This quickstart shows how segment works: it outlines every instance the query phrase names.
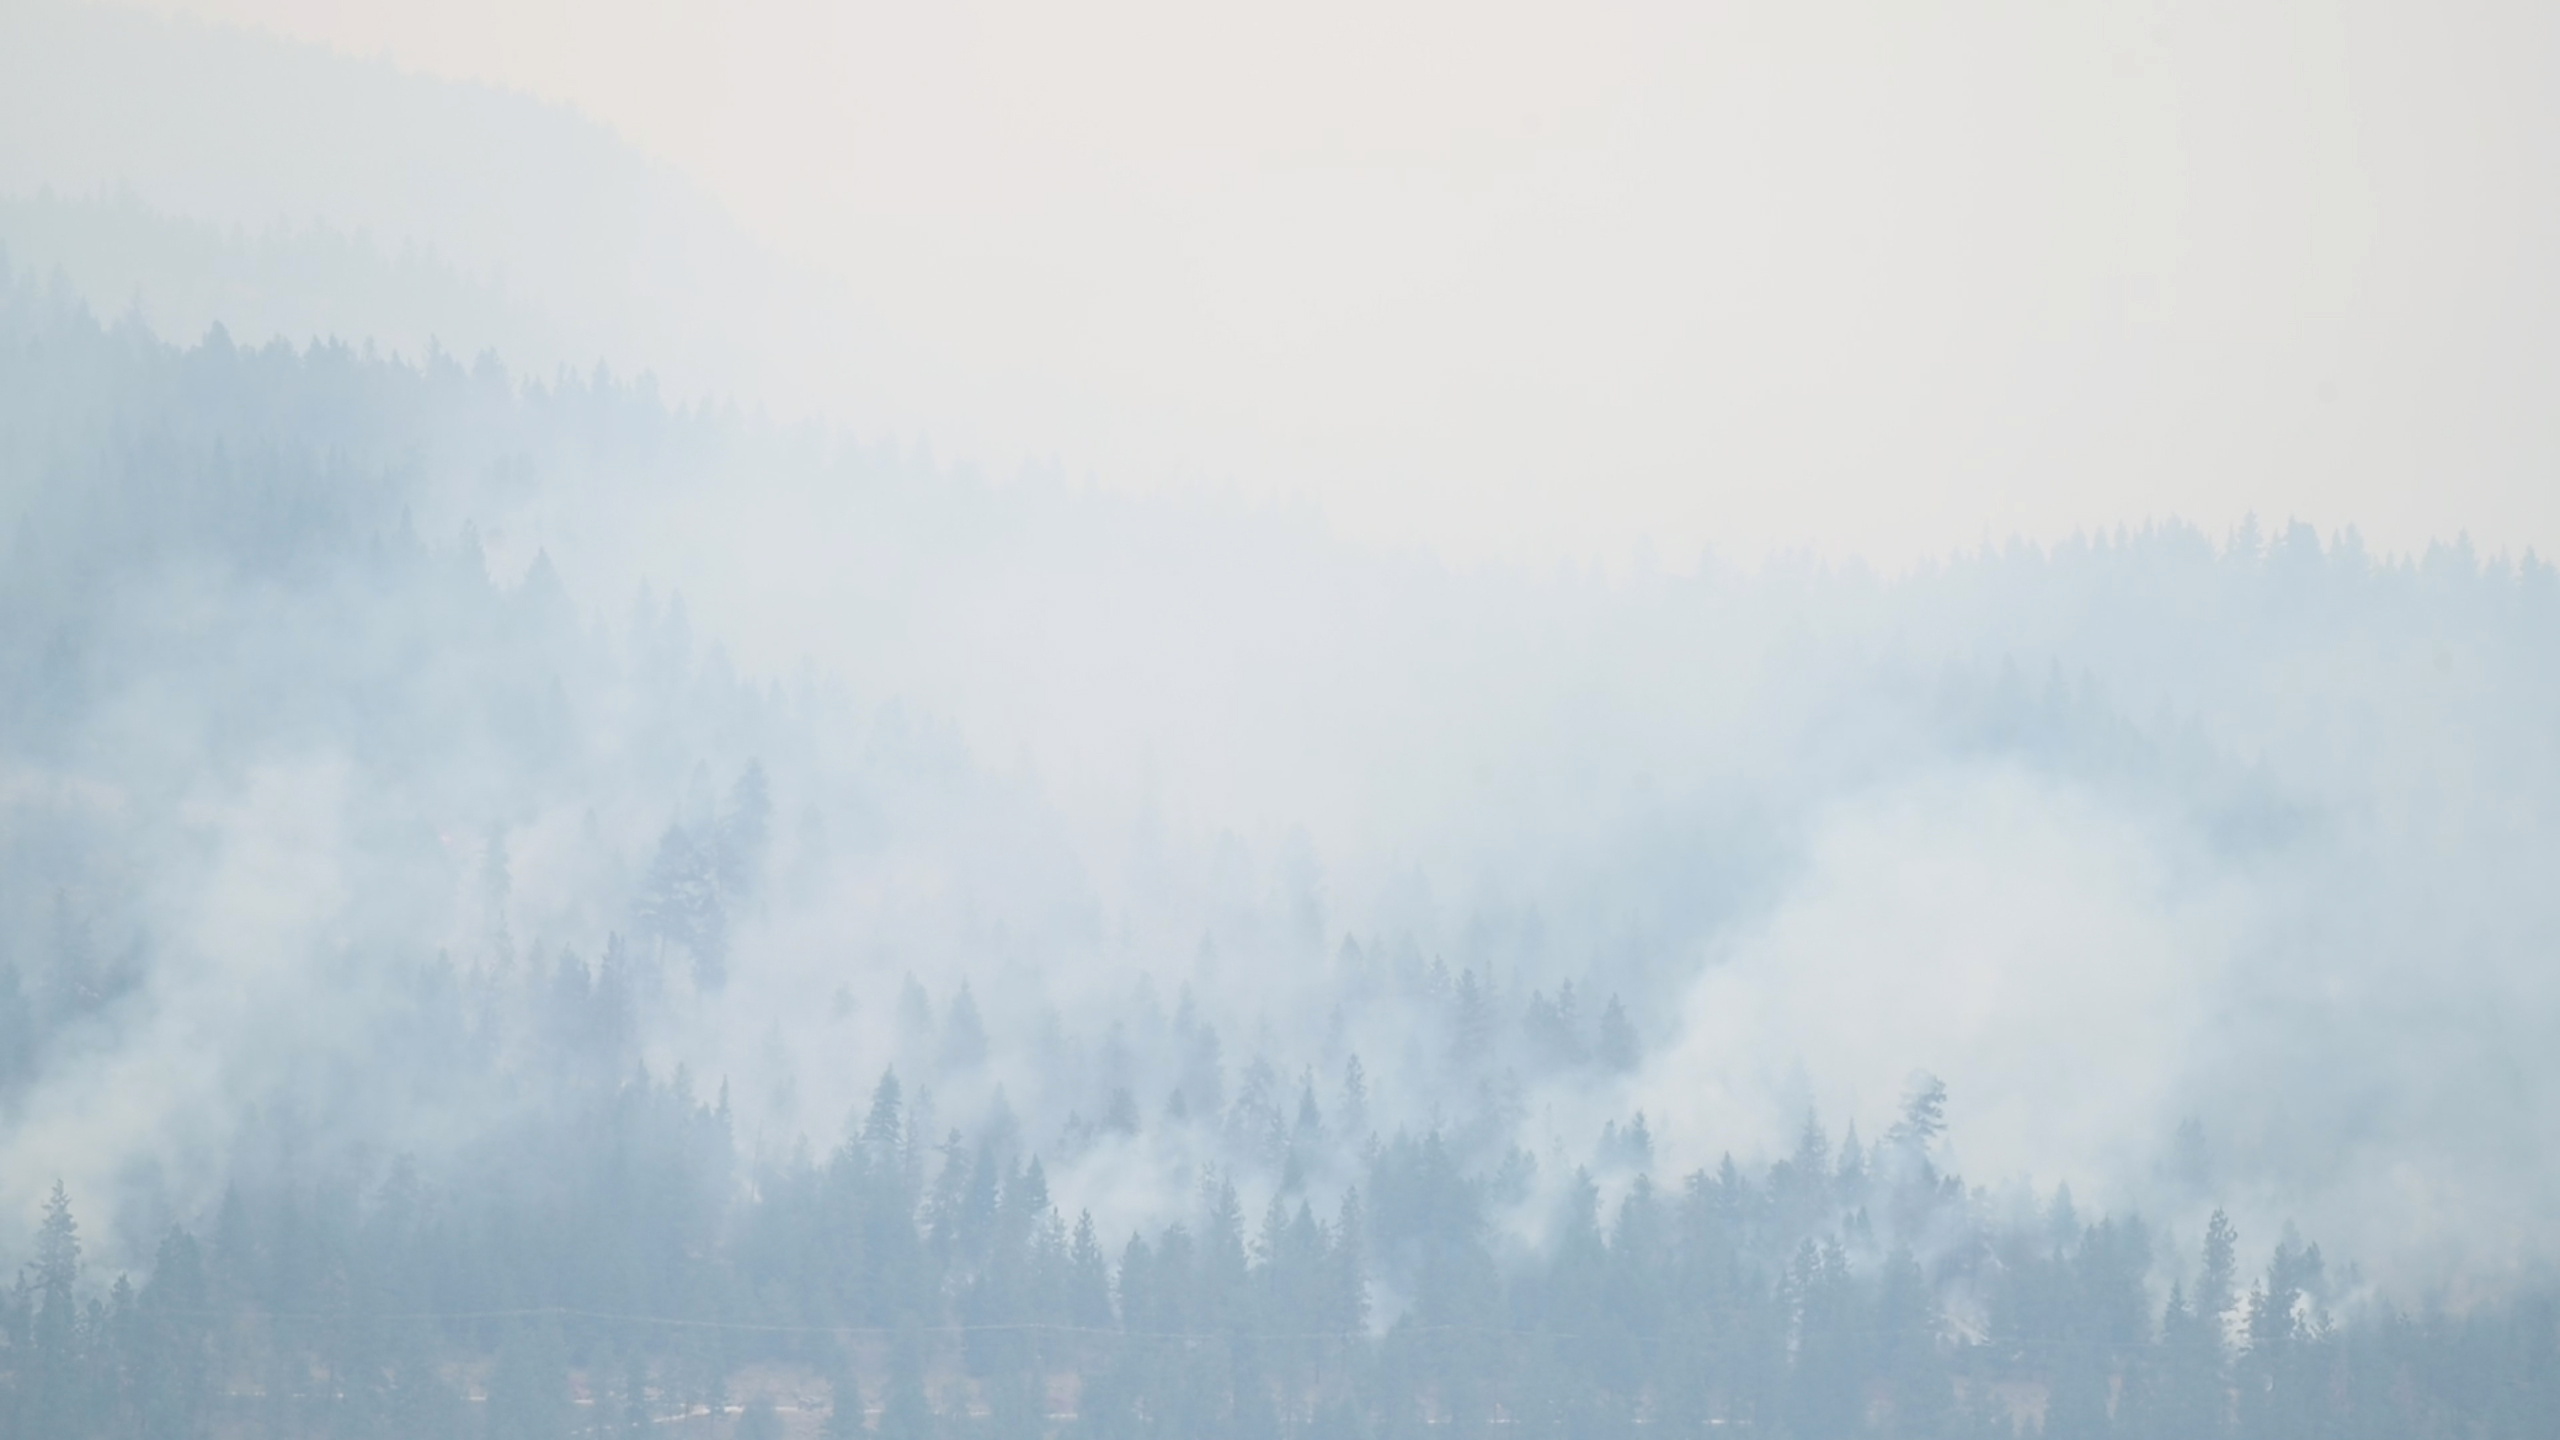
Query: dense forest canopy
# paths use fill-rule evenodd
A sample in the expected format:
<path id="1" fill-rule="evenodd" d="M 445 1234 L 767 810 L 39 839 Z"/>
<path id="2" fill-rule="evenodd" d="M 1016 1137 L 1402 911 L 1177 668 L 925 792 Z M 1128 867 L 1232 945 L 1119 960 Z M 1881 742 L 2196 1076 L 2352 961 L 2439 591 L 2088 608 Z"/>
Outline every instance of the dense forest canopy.
<path id="1" fill-rule="evenodd" d="M 2531 8 L 2275 24 L 2246 9 L 1910 12 L 1889 61 L 1841 47 L 1883 21 L 1800 4 L 1556 14 L 1122 12 L 507 4 L 503 85 L 343 44 L 418 7 L 0 2 L 0 1437 L 1385 1440 L 1389 1437 L 2540 1437 L 2560 1428 L 2560 1058 L 2560 572 L 2523 543 L 2548 516 L 2548 96 Z M 1828 494 L 1817 554 L 1771 549 L 1764 521 Z M 220 22 L 296 8 L 341 51 Z M 567 89 L 517 88 L 565 16 Z M 2321 527 L 2226 498 L 2313 497 Z M 477 21 L 457 2 L 428 27 L 466 54 Z M 1644 543 L 1591 541 L 1634 501 Z"/>
<path id="2" fill-rule="evenodd" d="M 2532 1212 L 2550 1184 L 2537 1146 L 2550 910 L 2526 878 L 2552 859 L 2555 576 L 2534 558 L 2382 557 L 2296 529 L 2212 540 L 2180 527 L 1974 555 L 1895 581 L 1814 567 L 1608 580 L 1448 572 L 1239 514 L 947 475 L 924 461 L 659 402 L 644 385 L 322 345 L 169 344 L 17 274 L 0 300 L 7 791 L 0 1102 L 21 1269 L 4 1351 L 13 1421 L 24 1434 L 564 1434 L 692 1421 L 752 1433 L 1652 1433 L 1738 1424 L 1779 1434 L 2534 1434 L 2560 1357 Z M 1274 643 L 1249 686 L 1350 685 L 1354 713 L 1424 745 L 1357 835 L 1313 788 L 1304 825 L 1215 828 L 1178 795 L 1124 810 L 1089 801 L 1091 751 L 987 765 L 965 726 L 898 697 L 946 674 L 881 641 L 874 674 L 744 670 L 666 589 L 596 594 L 580 565 L 622 578 L 604 520 L 559 525 L 560 550 L 492 537 L 615 505 L 631 530 L 701 522 L 693 479 L 780 476 L 865 524 L 840 603 L 892 606 L 900 645 L 1000 643 L 960 595 L 977 582 L 1138 611 L 1178 588 Z M 1314 668 L 1264 587 L 1296 581 L 1309 609 L 1361 608 L 1373 627 Z M 1285 781 L 1311 749 L 1239 720 Z M 1137 626 L 1168 663 L 1235 664 Z M 1097 618 L 1022 619 L 1036 644 Z M 2428 1195 L 2459 1220 L 2407 1229 Z M 1080 580 L 1134 566 L 1120 597 Z"/>

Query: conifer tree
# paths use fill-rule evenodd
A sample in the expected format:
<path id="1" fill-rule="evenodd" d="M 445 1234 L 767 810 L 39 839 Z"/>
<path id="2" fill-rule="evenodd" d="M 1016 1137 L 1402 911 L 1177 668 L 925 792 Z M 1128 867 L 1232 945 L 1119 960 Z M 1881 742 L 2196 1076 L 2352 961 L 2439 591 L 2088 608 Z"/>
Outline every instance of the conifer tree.
<path id="1" fill-rule="evenodd" d="M 1090 1210 L 1080 1212 L 1068 1253 L 1067 1322 L 1079 1328 L 1096 1331 L 1110 1329 L 1114 1319 L 1111 1308 L 1109 1267 L 1097 1238 Z"/>
<path id="2" fill-rule="evenodd" d="M 880 1440 L 933 1440 L 937 1420 L 925 1388 L 924 1336 L 912 1322 L 899 1326 L 890 1343 L 887 1377 L 877 1429 Z"/>

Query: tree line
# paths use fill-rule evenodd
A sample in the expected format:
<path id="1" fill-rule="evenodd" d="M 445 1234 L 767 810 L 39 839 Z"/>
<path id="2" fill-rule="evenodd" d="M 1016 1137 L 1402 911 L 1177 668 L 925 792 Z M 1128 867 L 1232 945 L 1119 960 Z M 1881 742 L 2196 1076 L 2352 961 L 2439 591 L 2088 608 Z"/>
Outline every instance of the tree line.
<path id="1" fill-rule="evenodd" d="M 1662 1186 L 1641 1171 L 1612 1188 L 1577 1170 L 1548 1233 L 1525 1249 L 1495 1231 L 1504 1175 L 1471 1169 L 1438 1131 L 1360 1140 L 1360 1181 L 1329 1200 L 1278 1185 L 1249 1207 L 1230 1178 L 1206 1176 L 1191 1217 L 1113 1240 L 1055 1205 L 1041 1162 L 1001 1126 L 927 1136 L 892 1074 L 828 1155 L 748 1164 L 733 1142 L 725 1099 L 693 1095 L 688 1077 L 634 1077 L 599 1093 L 461 1185 L 431 1185 L 400 1163 L 369 1188 L 324 1175 L 233 1189 L 201 1227 L 171 1229 L 144 1274 L 103 1276 L 86 1267 L 71 1198 L 57 1186 L 5 1309 L 0 1388 L 13 1434 L 67 1437 L 778 1434 L 986 1437 L 1787 1436 L 2309 1437 L 2541 1435 L 2560 1402 L 2560 1307 L 2545 1293 L 2451 1315 L 2361 1303 L 2343 1314 L 2321 1250 L 2284 1235 L 2255 1275 L 2242 1274 L 2240 1236 L 2216 1211 L 2193 1257 L 2164 1256 L 2139 1218 L 2079 1215 L 2065 1188 L 2029 1209 L 1941 1173 L 1931 1158 L 1944 1092 L 1923 1086 L 1887 1138 L 1869 1146 L 1809 1124 L 1795 1152 L 1762 1168 L 1725 1163 Z"/>

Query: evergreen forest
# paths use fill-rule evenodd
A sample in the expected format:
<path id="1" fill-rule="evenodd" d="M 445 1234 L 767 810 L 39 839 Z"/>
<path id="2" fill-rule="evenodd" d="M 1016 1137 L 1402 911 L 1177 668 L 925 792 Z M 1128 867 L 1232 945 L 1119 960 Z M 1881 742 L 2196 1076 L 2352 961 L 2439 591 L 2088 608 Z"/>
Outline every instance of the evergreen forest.
<path id="1" fill-rule="evenodd" d="M 0 1432 L 24 1437 L 1163 1437 L 2446 1437 L 2541 1437 L 2560 1413 L 2560 1291 L 2542 1267 L 2539 1091 L 2520 1081 L 2435 1111 L 2378 1095 L 2391 1074 L 2495 1072 L 2552 1014 L 2536 982 L 2494 1014 L 2403 1015 L 2401 977 L 2434 966 L 2525 977 L 2549 955 L 2549 901 L 2518 901 L 2554 853 L 2560 583 L 2547 565 L 2452 546 L 2396 559 L 2297 526 L 2214 539 L 2179 525 L 1965 555 L 1904 580 L 1811 565 L 1617 587 L 1589 576 L 1468 576 L 1345 548 L 1284 517 L 974 476 L 617 379 L 330 344 L 170 343 L 14 273 L 0 304 L 0 1196 L 13 1285 L 0 1300 Z M 1422 716 L 1413 785 L 1468 795 L 1377 862 L 1288 828 L 1201 824 L 1178 797 L 1097 820 L 1039 758 L 1013 761 L 880 677 L 984 645 L 1165 552 L 1210 557 L 1181 581 L 1212 607 L 1285 586 L 1392 597 L 1371 638 L 1411 664 L 1318 677 L 1344 714 Z M 1948 808 L 2019 827 L 1998 875 L 2083 884 L 2026 949 L 2063 936 L 2125 977 L 2090 1002 L 2139 1027 L 2204 1010 L 2260 1023 L 2169 1079 L 2161 1055 L 1900 1053 L 1855 1017 L 1933 995 L 1884 901 L 1846 886 Z M 828 624 L 877 627 L 878 675 L 750 659 L 614 546 L 625 525 L 718 543 L 777 474 L 856 517 Z M 1834 1018 L 1854 1082 L 1738 1068 L 1787 1014 Z M 1995 1139 L 2046 1100 L 2110 1119 L 2102 1148 L 2025 1155 Z M 2107 905 L 2119 884 L 2194 924 L 2155 936 Z M 2466 1249 L 2394 1230 L 2413 1186 Z M 1528 718 L 1460 735 L 1438 705 Z M 1563 617 L 1471 636 L 1453 614 Z"/>

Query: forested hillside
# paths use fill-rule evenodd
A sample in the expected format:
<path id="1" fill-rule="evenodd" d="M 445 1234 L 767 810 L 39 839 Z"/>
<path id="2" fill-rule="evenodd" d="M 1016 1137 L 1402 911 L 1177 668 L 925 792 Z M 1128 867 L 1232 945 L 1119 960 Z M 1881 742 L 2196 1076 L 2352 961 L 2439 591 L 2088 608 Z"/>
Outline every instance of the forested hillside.
<path id="1" fill-rule="evenodd" d="M 2552 901 L 2533 898 L 2560 831 L 2560 599 L 2549 567 L 2450 547 L 2406 561 L 2292 528 L 2217 542 L 2175 525 L 2050 549 L 1989 550 L 1901 580 L 1808 567 L 1639 579 L 1450 573 L 1217 511 L 946 475 L 924 461 L 658 400 L 649 385 L 329 346 L 172 345 L 17 275 L 0 296 L 0 1232 L 18 1268 L 0 1358 L 9 1433 L 31 1436 L 1097 1435 L 2526 1436 L 2560 1412 L 2560 1305 L 2541 1219 Z M 637 563 L 634 533 L 734 546 L 777 474 L 806 489 L 838 581 L 816 591 L 874 669 L 755 669 Z M 1042 651 L 1057 689 L 1018 703 L 1089 721 L 1097 672 L 1208 737 L 1163 749 L 1164 796 L 1097 806 L 1078 764 L 1116 749 L 989 759 L 962 662 Z M 1220 822 L 1211 800 L 1304 801 L 1305 823 Z M 1059 638 L 1106 627 L 1147 613 L 1131 657 Z M 2112 1040 L 2018 1033 L 2100 1010 Z M 1989 919 L 1950 930 L 1931 905 L 1953 894 Z M 1953 1037 L 1930 1049 L 1895 1021 L 1923 1011 Z"/>
<path id="2" fill-rule="evenodd" d="M 2217 1212 L 2195 1256 L 2162 1254 L 2139 1219 L 2078 1214 L 2066 1189 L 2046 1200 L 1974 1192 L 1930 1163 L 1945 1097 L 1926 1085 L 1874 1146 L 1808 1129 L 1796 1153 L 1755 1174 L 1727 1163 L 1660 1188 L 1647 1176 L 1642 1125 L 1615 1139 L 1636 1174 L 1612 1207 L 1577 1170 L 1542 1248 L 1507 1247 L 1491 1218 L 1520 1188 L 1523 1157 L 1475 1171 L 1465 1137 L 1435 1133 L 1343 1143 L 1309 1088 L 1276 1135 L 1292 1169 L 1254 1221 L 1231 1181 L 1212 1175 L 1192 1219 L 1106 1246 L 1089 1212 L 1064 1223 L 1039 1160 L 1006 1124 L 933 1142 L 892 1076 L 828 1156 L 740 1167 L 728 1105 L 637 1075 L 592 1089 L 510 1165 L 476 1169 L 448 1190 L 397 1161 L 375 1186 L 281 1172 L 254 1200 L 233 1189 L 198 1234 L 173 1228 L 139 1286 L 120 1275 L 103 1296 L 81 1266 L 77 1219 L 57 1191 L 10 1311 L 9 1381 L 18 1433 L 416 1436 L 706 1433 L 1041 1436 L 1516 1435 L 2287 1436 L 2535 1436 L 2555 1399 L 2553 1302 L 2513 1298 L 2459 1315 L 2331 1308 L 2346 1291 L 2317 1247 L 2284 1235 L 2260 1275 L 2237 1271 L 2234 1234 Z M 1324 1216 L 1296 1172 L 1348 1160 L 1358 1180 Z M 1337 1117 L 1357 1123 L 1357 1067 Z M 2173 1276 L 2164 1305 L 2147 1282 Z"/>

